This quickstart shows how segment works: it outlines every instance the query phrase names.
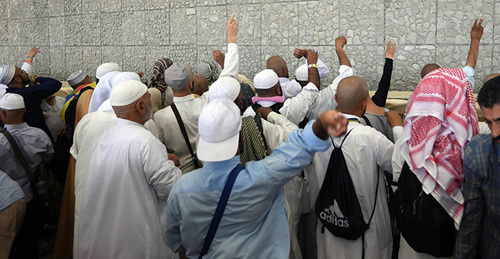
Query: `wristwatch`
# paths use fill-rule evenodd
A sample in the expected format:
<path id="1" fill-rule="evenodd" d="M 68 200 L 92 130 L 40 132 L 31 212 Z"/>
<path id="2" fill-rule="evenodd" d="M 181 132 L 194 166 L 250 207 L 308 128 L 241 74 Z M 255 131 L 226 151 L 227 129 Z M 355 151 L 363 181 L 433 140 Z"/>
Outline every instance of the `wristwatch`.
<path id="1" fill-rule="evenodd" d="M 317 64 L 308 64 L 308 68 L 313 68 L 311 67 L 317 68 Z"/>

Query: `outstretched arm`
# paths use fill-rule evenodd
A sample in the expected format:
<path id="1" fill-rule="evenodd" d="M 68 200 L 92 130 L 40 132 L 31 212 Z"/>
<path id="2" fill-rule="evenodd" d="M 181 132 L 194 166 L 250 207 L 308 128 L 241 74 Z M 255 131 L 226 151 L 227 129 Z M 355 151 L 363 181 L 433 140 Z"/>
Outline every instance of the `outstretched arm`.
<path id="1" fill-rule="evenodd" d="M 308 50 L 307 54 L 308 70 L 308 76 L 309 82 L 314 84 L 318 89 L 319 91 L 320 87 L 320 82 L 317 64 L 318 59 L 318 55 L 316 51 Z"/>
<path id="2" fill-rule="evenodd" d="M 372 96 L 372 100 L 376 105 L 380 107 L 384 107 L 386 103 L 388 93 L 390 86 L 391 79 L 393 67 L 393 60 L 395 52 L 397 48 L 396 43 L 391 44 L 391 41 L 388 41 L 385 56 L 386 56 L 383 74 L 378 86 L 376 93 Z"/>
<path id="3" fill-rule="evenodd" d="M 238 74 L 239 68 L 239 59 L 238 48 L 236 44 L 236 37 L 238 30 L 238 24 L 234 18 L 236 16 L 233 14 L 227 23 L 226 29 L 228 40 L 228 51 L 224 59 L 223 69 L 219 77 L 220 78 L 224 76 L 230 76 L 236 79 Z M 216 57 L 216 50 L 213 53 L 215 59 L 219 62 Z"/>
<path id="4" fill-rule="evenodd" d="M 341 36 L 335 39 L 335 47 L 337 55 L 339 59 L 340 65 L 345 65 L 351 67 L 352 67 L 350 62 L 343 48 L 347 43 L 345 36 Z"/>
<path id="5" fill-rule="evenodd" d="M 478 52 L 480 40 L 482 36 L 484 27 L 482 26 L 483 18 L 479 19 L 479 23 L 477 18 L 476 18 L 471 30 L 471 39 L 470 48 L 465 66 L 469 66 L 475 69 L 478 57 Z"/>

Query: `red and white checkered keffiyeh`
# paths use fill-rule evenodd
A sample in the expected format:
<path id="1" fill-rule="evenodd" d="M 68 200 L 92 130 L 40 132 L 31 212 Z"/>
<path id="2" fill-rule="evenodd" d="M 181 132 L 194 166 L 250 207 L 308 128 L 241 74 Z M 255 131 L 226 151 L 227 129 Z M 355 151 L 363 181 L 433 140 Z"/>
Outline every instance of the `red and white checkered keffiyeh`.
<path id="1" fill-rule="evenodd" d="M 478 120 L 474 98 L 471 87 L 464 72 L 461 68 L 441 68 L 429 73 L 417 86 L 408 104 L 402 137 L 401 148 L 404 157 L 410 167 L 422 184 L 423 190 L 434 197 L 454 220 L 458 228 L 463 214 L 464 199 L 461 189 L 463 181 L 462 157 L 464 149 L 469 140 L 478 132 Z"/>

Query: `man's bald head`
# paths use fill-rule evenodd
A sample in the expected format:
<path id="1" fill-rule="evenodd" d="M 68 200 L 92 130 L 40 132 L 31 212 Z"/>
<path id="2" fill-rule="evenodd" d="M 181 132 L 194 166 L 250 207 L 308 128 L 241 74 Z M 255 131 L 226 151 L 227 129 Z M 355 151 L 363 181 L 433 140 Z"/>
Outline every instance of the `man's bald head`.
<path id="1" fill-rule="evenodd" d="M 425 65 L 421 71 L 421 78 L 424 78 L 427 74 L 436 69 L 439 69 L 440 67 L 439 65 L 433 63 Z"/>
<path id="2" fill-rule="evenodd" d="M 194 76 L 193 74 L 193 86 L 192 93 L 196 94 L 201 95 L 205 92 L 208 91 L 208 81 L 203 75 L 199 74 L 195 74 Z"/>
<path id="3" fill-rule="evenodd" d="M 356 115 L 360 117 L 363 113 L 366 106 L 366 100 L 369 96 L 367 82 L 362 78 L 358 76 L 351 76 L 343 79 L 339 83 L 335 97 L 338 104 L 338 110 L 343 113 Z"/>
<path id="4" fill-rule="evenodd" d="M 268 69 L 273 69 L 278 76 L 279 77 L 284 77 L 288 78 L 288 71 L 286 63 L 284 59 L 280 56 L 272 56 L 267 60 L 267 64 L 266 65 Z"/>

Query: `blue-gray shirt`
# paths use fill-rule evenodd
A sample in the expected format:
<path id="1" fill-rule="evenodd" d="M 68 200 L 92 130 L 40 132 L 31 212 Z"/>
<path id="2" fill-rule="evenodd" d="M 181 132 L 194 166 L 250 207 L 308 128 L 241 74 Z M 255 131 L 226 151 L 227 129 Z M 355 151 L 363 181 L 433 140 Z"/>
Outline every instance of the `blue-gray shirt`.
<path id="1" fill-rule="evenodd" d="M 304 168 L 309 165 L 315 152 L 325 150 L 330 146 L 330 142 L 319 139 L 312 131 L 312 121 L 302 130 L 292 131 L 288 136 L 288 142 L 284 142 L 269 156 L 262 160 L 249 162 L 237 177 L 215 237 L 208 252 L 204 258 L 289 258 L 290 238 L 283 191 L 283 186 Z M 228 160 L 217 162 L 206 162 L 203 168 L 191 172 L 182 176 L 172 189 L 168 198 L 166 212 L 162 226 L 162 234 L 164 241 L 172 250 L 178 251 L 183 245 L 186 249 L 186 255 L 189 259 L 198 257 L 214 213 L 229 173 L 240 163 L 239 155 Z"/>
<path id="2" fill-rule="evenodd" d="M 25 197 L 24 193 L 23 192 L 17 183 L 14 181 L 2 171 L 0 169 L 0 211 L 8 207 L 13 203 Z"/>
<path id="3" fill-rule="evenodd" d="M 52 158 L 53 152 L 52 144 L 50 139 L 45 132 L 38 128 L 27 126 L 29 125 L 25 123 L 15 125 L 7 124 L 4 126 L 14 138 L 16 141 L 33 173 L 35 171 L 42 161 L 47 163 Z M 27 202 L 31 201 L 33 197 L 28 176 L 20 161 L 16 156 L 10 143 L 4 134 L 0 134 L 0 170 L 4 171 L 11 179 L 17 182 L 22 189 L 27 199 Z"/>

